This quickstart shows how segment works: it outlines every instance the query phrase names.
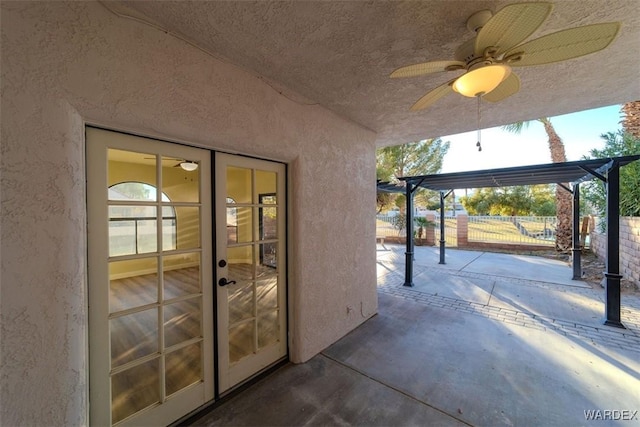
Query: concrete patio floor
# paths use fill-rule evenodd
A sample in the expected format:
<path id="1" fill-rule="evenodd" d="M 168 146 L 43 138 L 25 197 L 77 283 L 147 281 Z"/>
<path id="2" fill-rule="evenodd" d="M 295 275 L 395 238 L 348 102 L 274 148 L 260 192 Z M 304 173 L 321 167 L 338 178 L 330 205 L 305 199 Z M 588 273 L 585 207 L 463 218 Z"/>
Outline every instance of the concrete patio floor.
<path id="1" fill-rule="evenodd" d="M 544 258 L 447 249 L 446 265 L 438 265 L 439 256 L 436 248 L 418 247 L 415 254 L 414 288 L 404 287 L 404 247 L 387 245 L 388 250 L 378 249 L 379 314 L 303 365 L 289 364 L 217 406 L 192 424 L 200 426 L 333 425 L 392 426 L 579 426 L 640 425 L 640 380 L 640 297 L 636 294 L 622 294 L 622 320 L 627 329 L 603 326 L 603 290 L 571 279 L 572 269 L 565 263 Z M 596 419 L 588 421 L 586 411 L 591 413 Z"/>

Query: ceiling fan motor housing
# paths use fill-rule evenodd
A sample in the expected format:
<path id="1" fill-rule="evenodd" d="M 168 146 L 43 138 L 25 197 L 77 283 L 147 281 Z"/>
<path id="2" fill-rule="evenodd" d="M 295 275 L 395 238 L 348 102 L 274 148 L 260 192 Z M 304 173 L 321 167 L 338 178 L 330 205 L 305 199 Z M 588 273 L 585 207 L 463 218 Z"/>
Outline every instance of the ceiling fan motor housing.
<path id="1" fill-rule="evenodd" d="M 475 13 L 469 17 L 466 23 L 468 29 L 475 34 L 486 24 L 493 15 L 493 13 L 489 10 L 482 10 Z"/>
<path id="2" fill-rule="evenodd" d="M 475 51 L 475 38 L 472 38 L 461 45 L 457 48 L 455 52 L 454 57 L 457 61 L 468 63 L 475 58 L 474 49 Z"/>

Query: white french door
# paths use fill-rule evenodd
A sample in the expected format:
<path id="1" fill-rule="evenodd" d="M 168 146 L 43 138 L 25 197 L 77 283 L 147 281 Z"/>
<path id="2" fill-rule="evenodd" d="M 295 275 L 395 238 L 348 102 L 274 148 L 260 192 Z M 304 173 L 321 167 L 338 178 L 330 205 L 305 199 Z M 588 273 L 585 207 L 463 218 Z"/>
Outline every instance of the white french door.
<path id="1" fill-rule="evenodd" d="M 88 127 L 86 131 L 87 147 L 88 250 L 89 294 L 90 420 L 92 425 L 166 425 L 214 398 L 213 339 L 213 285 L 211 231 L 211 168 L 209 151 Z"/>
<path id="2" fill-rule="evenodd" d="M 92 425 L 167 425 L 215 398 L 215 381 L 221 395 L 287 356 L 286 291 L 286 203 L 285 168 L 283 164 L 215 152 L 215 210 L 213 200 L 211 151 L 90 127 L 86 128 L 88 237 L 90 421 Z M 215 224 L 216 253 L 214 258 L 212 219 Z"/>
<path id="3" fill-rule="evenodd" d="M 286 356 L 287 351 L 286 298 L 286 205 L 285 168 L 283 164 L 220 153 L 216 153 L 216 173 L 215 177 L 216 197 L 216 222 L 217 316 L 219 391 L 223 393 Z"/>

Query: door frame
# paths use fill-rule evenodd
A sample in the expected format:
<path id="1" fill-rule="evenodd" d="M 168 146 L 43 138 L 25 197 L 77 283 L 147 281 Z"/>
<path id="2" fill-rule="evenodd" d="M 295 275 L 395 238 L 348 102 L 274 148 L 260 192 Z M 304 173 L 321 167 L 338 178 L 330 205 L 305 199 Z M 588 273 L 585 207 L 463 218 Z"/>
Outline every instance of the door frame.
<path id="1" fill-rule="evenodd" d="M 284 251 L 282 255 L 286 261 L 286 267 L 283 272 L 285 283 L 285 306 L 283 310 L 285 317 L 284 323 L 286 342 L 286 351 L 284 356 L 274 363 L 264 368 L 223 393 L 220 392 L 219 351 L 219 340 L 217 312 L 218 297 L 217 292 L 213 291 L 211 300 L 212 320 L 212 354 L 213 396 L 200 407 L 189 413 L 184 414 L 177 421 L 188 419 L 202 409 L 208 407 L 222 398 L 255 381 L 268 374 L 291 358 L 294 311 L 292 306 L 293 278 L 293 268 L 290 255 L 292 253 L 291 226 L 290 221 L 293 209 L 291 204 L 292 196 L 289 180 L 289 162 L 227 151 L 174 139 L 161 135 L 141 133 L 129 128 L 115 126 L 97 121 L 90 121 L 84 120 L 82 127 L 82 131 L 84 135 L 85 167 L 85 180 L 89 173 L 89 166 L 86 129 L 91 128 L 113 132 L 134 137 L 148 139 L 190 148 L 194 148 L 208 151 L 210 168 L 210 229 L 211 261 L 209 265 L 214 286 L 217 286 L 218 274 L 215 267 L 217 256 L 216 240 L 217 236 L 215 212 L 217 208 L 215 179 L 216 173 L 215 157 L 217 153 L 282 164 L 284 168 L 284 187 L 282 193 L 286 201 L 286 207 L 283 211 L 284 217 Z M 87 298 L 87 335 L 86 340 L 87 416 L 89 420 L 92 391 L 90 346 L 92 341 L 90 332 L 91 312 L 89 308 L 90 298 Z M 86 208 L 87 222 L 89 218 L 90 206 L 95 203 L 96 196 L 89 193 L 88 186 L 85 185 Z M 91 255 L 87 254 L 85 267 L 88 272 L 86 286 L 88 291 L 92 267 L 89 266 Z M 89 229 L 85 231 L 87 251 L 89 246 L 88 237 Z M 202 223 L 206 222 L 206 218 L 202 217 Z"/>
<path id="2" fill-rule="evenodd" d="M 222 192 L 226 197 L 226 190 L 216 178 L 219 174 L 217 157 L 237 159 L 242 166 L 235 166 L 261 170 L 256 164 L 267 163 L 281 165 L 283 170 L 282 188 L 278 190 L 284 199 L 284 209 L 278 214 L 283 216 L 283 235 L 282 254 L 285 265 L 281 273 L 284 284 L 283 307 L 281 311 L 284 317 L 283 323 L 284 333 L 283 343 L 285 347 L 283 355 L 273 362 L 262 367 L 244 379 L 231 386 L 221 385 L 220 346 L 219 322 L 218 320 L 219 296 L 218 292 L 214 292 L 215 313 L 214 326 L 216 332 L 215 343 L 215 359 L 214 363 L 216 375 L 216 399 L 223 397 L 252 381 L 284 361 L 289 360 L 290 356 L 290 343 L 291 332 L 289 328 L 292 311 L 290 304 L 290 276 L 291 267 L 289 262 L 290 244 L 289 221 L 291 208 L 289 203 L 290 197 L 288 175 L 288 164 L 284 162 L 217 150 L 211 150 L 213 202 L 212 229 L 214 233 L 218 233 L 216 221 L 216 216 L 219 208 L 226 212 L 226 203 L 218 207 L 219 202 L 218 193 Z M 216 288 L 219 278 L 219 271 L 217 263 L 220 258 L 218 247 L 217 234 L 214 239 L 213 252 L 214 259 L 212 264 Z M 221 237 L 226 245 L 226 235 Z"/>
<path id="3" fill-rule="evenodd" d="M 87 348 L 88 402 L 90 419 L 111 421 L 111 401 L 109 379 L 110 353 L 103 350 L 109 347 L 109 327 L 104 320 L 104 315 L 108 313 L 109 285 L 100 285 L 109 275 L 108 227 L 104 227 L 103 221 L 109 222 L 105 207 L 109 206 L 108 190 L 108 149 L 113 148 L 118 150 L 175 156 L 186 156 L 203 163 L 198 188 L 199 193 L 204 189 L 207 195 L 201 194 L 198 203 L 200 207 L 200 246 L 202 290 L 202 302 L 201 323 L 203 344 L 202 373 L 203 379 L 210 378 L 208 382 L 196 383 L 187 387 L 201 389 L 203 405 L 215 398 L 215 368 L 213 364 L 214 334 L 213 313 L 205 313 L 204 308 L 212 304 L 214 291 L 203 291 L 210 286 L 205 280 L 215 277 L 210 264 L 205 264 L 202 260 L 213 256 L 212 241 L 205 236 L 211 235 L 210 221 L 212 201 L 205 198 L 212 195 L 210 174 L 212 169 L 208 163 L 212 160 L 208 150 L 154 138 L 145 137 L 85 123 L 84 129 L 85 133 L 86 175 L 87 183 L 93 182 L 102 189 L 93 192 L 88 184 L 86 188 L 87 214 L 87 253 L 88 327 Z M 175 412 L 163 404 L 149 407 L 138 412 L 142 414 L 156 408 L 150 419 L 129 418 L 121 421 L 117 425 L 137 424 L 147 421 L 154 425 L 160 423 Z M 166 397 L 166 402 L 172 401 L 180 407 L 191 405 L 196 396 L 188 392 Z M 109 135 L 104 132 L 110 132 L 119 136 L 116 140 L 106 142 Z M 90 244 L 90 239 L 99 242 L 94 245 Z M 207 328 L 211 330 L 211 334 L 204 334 Z M 95 133 L 90 139 L 88 133 Z M 159 141 L 163 147 L 156 146 Z"/>

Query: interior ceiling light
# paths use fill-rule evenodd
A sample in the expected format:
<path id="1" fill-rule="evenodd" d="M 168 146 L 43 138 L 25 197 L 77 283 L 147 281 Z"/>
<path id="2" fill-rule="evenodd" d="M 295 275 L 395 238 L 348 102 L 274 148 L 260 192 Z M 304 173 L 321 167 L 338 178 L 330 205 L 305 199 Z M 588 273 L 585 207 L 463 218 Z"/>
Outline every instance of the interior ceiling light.
<path id="1" fill-rule="evenodd" d="M 189 161 L 188 160 L 181 162 L 180 165 L 181 168 L 186 171 L 195 171 L 198 167 L 198 163 L 193 161 Z"/>
<path id="2" fill-rule="evenodd" d="M 453 83 L 452 88 L 457 92 L 467 97 L 479 97 L 492 91 L 506 79 L 511 74 L 511 69 L 508 65 L 500 64 L 496 64 L 477 68 L 464 74 Z"/>

